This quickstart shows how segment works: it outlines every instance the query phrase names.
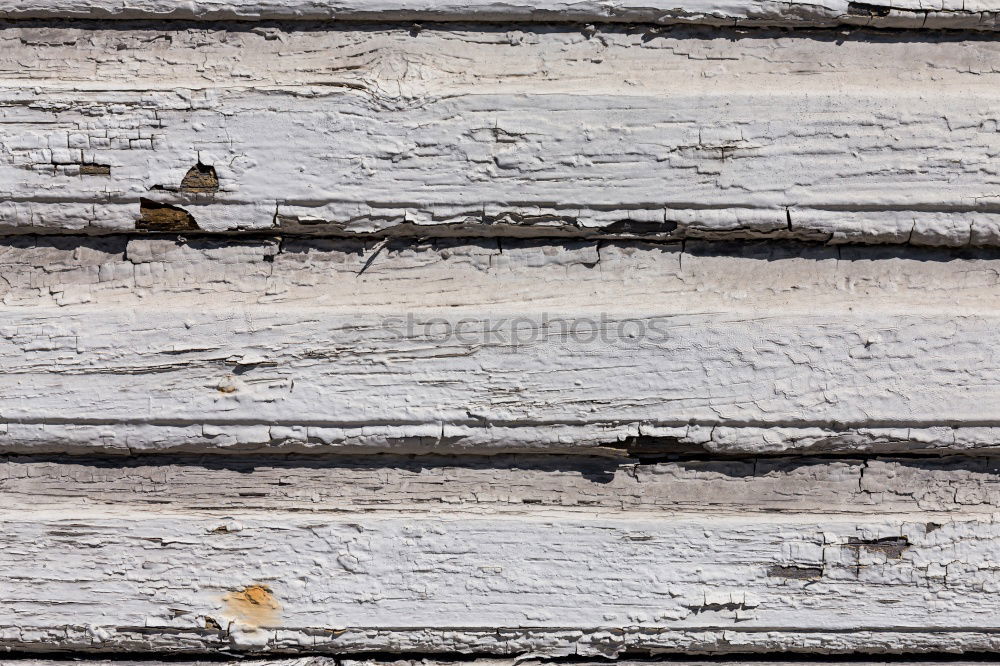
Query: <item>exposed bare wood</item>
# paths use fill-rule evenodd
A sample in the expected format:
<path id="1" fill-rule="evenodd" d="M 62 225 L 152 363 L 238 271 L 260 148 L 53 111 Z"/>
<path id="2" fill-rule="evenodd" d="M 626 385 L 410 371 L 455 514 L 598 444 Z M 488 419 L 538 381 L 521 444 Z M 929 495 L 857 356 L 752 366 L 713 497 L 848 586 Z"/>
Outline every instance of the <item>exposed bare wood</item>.
<path id="1" fill-rule="evenodd" d="M 544 508 L 590 513 L 600 510 L 622 510 L 666 515 L 703 510 L 714 513 L 795 512 L 811 511 L 831 514 L 891 514 L 917 511 L 940 512 L 945 521 L 952 511 L 992 513 L 1000 506 L 1000 460 L 993 457 L 900 457 L 848 458 L 773 457 L 721 460 L 681 458 L 644 462 L 626 458 L 542 455 L 450 456 L 339 456 L 331 458 L 248 456 L 236 458 L 160 456 L 123 459 L 8 457 L 0 460 L 0 497 L 5 505 L 68 510 L 88 506 L 153 506 L 167 510 L 186 510 L 346 512 L 420 511 L 425 512 L 535 513 Z"/>

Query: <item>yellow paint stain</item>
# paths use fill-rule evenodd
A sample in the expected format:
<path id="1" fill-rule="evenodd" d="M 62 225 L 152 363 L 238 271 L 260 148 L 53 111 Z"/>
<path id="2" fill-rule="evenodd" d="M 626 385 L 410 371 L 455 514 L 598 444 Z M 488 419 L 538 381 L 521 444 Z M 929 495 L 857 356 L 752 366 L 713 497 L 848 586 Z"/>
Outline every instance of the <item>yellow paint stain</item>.
<path id="1" fill-rule="evenodd" d="M 225 605 L 226 615 L 231 619 L 236 620 L 250 627 L 272 627 L 280 625 L 280 616 L 281 606 L 275 598 L 269 587 L 262 585 L 250 585 L 241 590 L 227 593 L 223 598 Z"/>

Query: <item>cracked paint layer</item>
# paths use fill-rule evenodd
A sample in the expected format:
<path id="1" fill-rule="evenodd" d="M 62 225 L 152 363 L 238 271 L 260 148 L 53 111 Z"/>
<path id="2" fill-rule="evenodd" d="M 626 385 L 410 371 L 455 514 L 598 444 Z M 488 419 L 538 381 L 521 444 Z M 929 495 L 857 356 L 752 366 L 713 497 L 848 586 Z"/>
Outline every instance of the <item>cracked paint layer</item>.
<path id="1" fill-rule="evenodd" d="M 223 649 L 345 653 L 391 643 L 396 651 L 522 652 L 531 641 L 539 653 L 554 656 L 577 650 L 583 654 L 613 656 L 627 650 L 675 648 L 711 652 L 808 649 L 832 652 L 875 647 L 882 650 L 937 651 L 961 644 L 995 647 L 989 611 L 997 605 L 993 554 L 999 531 L 991 516 L 957 513 L 929 533 L 922 513 L 895 516 L 737 515 L 699 513 L 654 517 L 606 512 L 583 516 L 528 512 L 518 516 L 464 514 L 460 507 L 445 519 L 426 513 L 326 516 L 274 511 L 245 513 L 224 532 L 217 529 L 225 513 L 179 515 L 131 506 L 76 509 L 70 518 L 57 512 L 2 512 L 0 578 L 11 599 L 0 611 L 5 647 L 37 648 L 37 642 L 82 651 L 171 646 L 175 652 Z M 280 617 L 268 614 L 266 629 L 245 620 L 232 629 L 205 631 L 206 617 L 220 618 L 235 604 L 270 614 L 272 594 L 280 594 Z M 102 609 L 85 641 L 77 629 L 71 589 L 87 588 L 89 606 Z M 777 566 L 823 570 L 818 579 L 774 575 Z M 901 551 L 857 547 L 857 543 L 882 544 L 906 541 Z M 576 630 L 563 629 L 570 613 Z M 932 621 L 934 632 L 920 630 Z"/>
<path id="2" fill-rule="evenodd" d="M 999 652 L 1000 422 L 1000 177 L 997 170 L 1000 7 L 984 3 L 739 1 L 638 2 L 330 0 L 0 0 L 0 591 L 0 652 L 163 658 L 252 657 L 272 666 L 513 666 L 553 658 L 579 666 L 643 655 L 775 653 L 841 654 Z"/>
<path id="3" fill-rule="evenodd" d="M 976 450 L 995 447 L 1000 419 L 988 406 L 995 403 L 996 322 L 986 306 L 995 300 L 1000 261 L 992 250 L 968 251 L 706 243 L 577 242 L 458 240 L 373 242 L 352 240 L 277 238 L 253 239 L 11 237 L 0 257 L 5 315 L 0 337 L 7 373 L 0 377 L 3 451 L 104 450 L 390 449 L 412 451 L 502 449 L 564 450 L 608 445 L 641 455 L 678 449 L 723 452 Z"/>
<path id="4" fill-rule="evenodd" d="M 239 22 L 194 23 L 81 21 L 72 23 L 0 21 L 0 230 L 6 233 L 102 233 L 163 230 L 234 234 L 269 232 L 366 237 L 501 236 L 676 239 L 760 238 L 966 247 L 1000 245 L 1000 180 L 995 172 L 998 42 L 973 33 L 788 30 L 686 26 L 563 26 L 428 24 L 414 38 L 410 25 L 279 22 L 262 26 Z M 184 220 L 152 221 L 135 206 L 144 200 L 146 211 L 185 211 Z"/>

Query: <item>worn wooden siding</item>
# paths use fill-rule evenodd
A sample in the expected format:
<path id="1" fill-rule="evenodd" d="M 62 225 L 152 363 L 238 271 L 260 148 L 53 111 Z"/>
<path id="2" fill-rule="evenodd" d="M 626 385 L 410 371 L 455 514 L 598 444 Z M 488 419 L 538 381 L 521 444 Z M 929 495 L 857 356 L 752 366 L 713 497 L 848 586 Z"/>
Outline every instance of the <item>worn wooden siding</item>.
<path id="1" fill-rule="evenodd" d="M 940 524 L 956 512 L 988 516 L 1000 505 L 1000 459 L 993 456 L 750 456 L 722 460 L 681 454 L 629 456 L 608 451 L 601 455 L 505 454 L 491 456 L 441 455 L 282 456 L 257 454 L 222 459 L 206 455 L 146 456 L 124 460 L 101 457 L 6 456 L 0 460 L 0 490 L 12 504 L 56 510 L 63 507 L 104 508 L 133 506 L 178 511 L 280 511 L 319 514 L 357 512 L 366 514 L 404 510 L 446 516 L 455 510 L 480 515 L 526 515 L 537 509 L 555 509 L 580 516 L 598 511 L 633 512 L 638 516 L 689 514 L 704 510 L 714 513 L 802 514 L 810 512 L 829 516 L 910 515 L 921 511 Z"/>
<path id="2" fill-rule="evenodd" d="M 837 655 L 926 654 L 998 653 L 1000 458 L 1000 87 L 999 7 L 983 3 L 683 1 L 544 3 L 278 0 L 0 1 L 0 655 L 0 665 L 47 666 L 69 658 L 91 664 L 237 658 L 268 666 L 514 666 L 525 663 L 630 666 L 711 656 L 799 654 L 805 665 Z"/>
<path id="3" fill-rule="evenodd" d="M 481 235 L 781 238 L 942 245 L 997 245 L 1000 238 L 1000 177 L 996 173 L 998 45 L 992 38 L 957 39 L 953 33 L 783 32 L 712 28 L 601 27 L 453 26 L 280 24 L 261 27 L 237 23 L 204 24 L 94 23 L 50 26 L 7 22 L 0 26 L 0 41 L 11 55 L 0 58 L 0 197 L 0 225 L 9 232 L 84 233 L 143 230 L 391 235 Z"/>
<path id="4" fill-rule="evenodd" d="M 998 609 L 993 557 L 998 545 L 998 527 L 989 516 L 959 515 L 941 525 L 922 514 L 893 517 L 819 518 L 815 515 L 633 516 L 604 512 L 594 517 L 563 516 L 540 511 L 513 516 L 465 517 L 459 507 L 448 516 L 403 514 L 330 517 L 270 510 L 261 516 L 246 510 L 239 518 L 128 507 L 126 511 L 87 509 L 4 512 L 0 577 L 10 600 L 0 612 L 4 641 L 12 647 L 35 648 L 203 651 L 212 649 L 359 652 L 373 651 L 470 652 L 614 655 L 629 651 L 826 651 L 997 650 L 993 619 Z"/>
<path id="5" fill-rule="evenodd" d="M 525 449 L 618 446 L 637 436 L 732 453 L 798 448 L 877 451 L 993 447 L 1000 432 L 997 318 L 992 314 L 1000 256 L 989 250 L 973 254 L 909 250 L 893 255 L 884 249 L 750 246 L 660 245 L 646 243 L 503 241 L 367 242 L 335 240 L 208 242 L 117 238 L 102 239 L 13 239 L 0 261 L 8 305 L 0 336 L 7 371 L 0 379 L 1 447 L 8 452 L 77 449 L 129 450 L 267 448 Z"/>
<path id="6" fill-rule="evenodd" d="M 0 488 L 7 499 L 0 539 L 0 580 L 9 597 L 0 614 L 9 648 L 180 652 L 277 650 L 304 653 L 390 651 L 615 656 L 630 652 L 820 651 L 825 653 L 995 650 L 996 461 L 965 458 L 839 459 L 766 458 L 728 462 L 678 458 L 651 463 L 557 457 L 501 458 L 365 457 L 353 459 L 150 459 L 128 463 L 9 458 L 3 464 Z"/>

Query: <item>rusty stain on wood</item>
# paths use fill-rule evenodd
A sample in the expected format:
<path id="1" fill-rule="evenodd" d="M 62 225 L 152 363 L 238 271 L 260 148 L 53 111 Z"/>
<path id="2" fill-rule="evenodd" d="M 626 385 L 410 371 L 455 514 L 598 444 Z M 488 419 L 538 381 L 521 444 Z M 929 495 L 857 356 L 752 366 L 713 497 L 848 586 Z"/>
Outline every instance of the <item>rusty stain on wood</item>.
<path id="1" fill-rule="evenodd" d="M 259 584 L 254 584 L 237 591 L 227 593 L 223 598 L 226 616 L 239 621 L 250 627 L 272 627 L 280 624 L 280 614 L 281 606 L 268 586 Z"/>

